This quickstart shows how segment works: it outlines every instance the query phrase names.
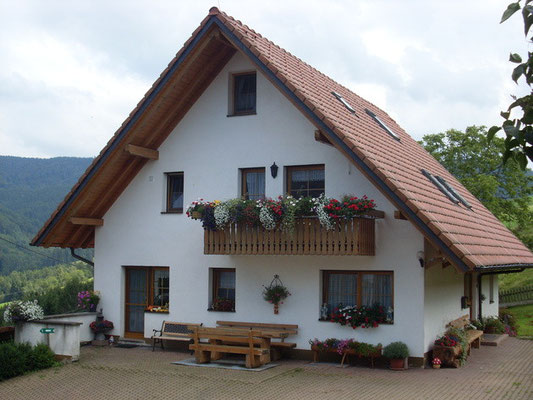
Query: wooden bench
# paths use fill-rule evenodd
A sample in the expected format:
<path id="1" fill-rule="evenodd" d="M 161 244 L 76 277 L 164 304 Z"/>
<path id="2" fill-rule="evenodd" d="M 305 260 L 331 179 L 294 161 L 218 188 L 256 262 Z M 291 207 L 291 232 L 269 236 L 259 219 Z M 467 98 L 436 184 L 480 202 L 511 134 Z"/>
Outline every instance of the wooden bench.
<path id="1" fill-rule="evenodd" d="M 483 334 L 483 331 L 478 330 L 474 329 L 465 330 L 467 339 L 469 344 L 468 349 L 468 354 L 470 354 L 470 347 L 476 348 L 480 348 L 480 341 Z M 461 317 L 448 323 L 447 326 L 448 327 L 463 329 L 468 325 L 470 325 L 469 315 L 465 315 Z"/>
<path id="2" fill-rule="evenodd" d="M 281 351 L 287 349 L 296 348 L 296 343 L 286 342 L 285 339 L 290 336 L 298 334 L 298 325 L 292 324 L 257 323 L 251 322 L 223 321 L 217 321 L 217 326 L 224 327 L 246 329 L 254 330 L 255 329 L 261 330 L 263 334 L 272 339 L 280 339 L 270 343 L 271 349 L 271 359 L 275 361 L 281 357 Z"/>
<path id="3" fill-rule="evenodd" d="M 257 330 L 225 328 L 206 328 L 195 326 L 189 326 L 192 332 L 193 344 L 188 345 L 190 350 L 194 350 L 197 363 L 208 363 L 212 360 L 217 360 L 221 358 L 226 354 L 240 354 L 246 356 L 246 368 L 255 368 L 270 362 L 270 338 L 264 336 L 261 331 Z"/>
<path id="4" fill-rule="evenodd" d="M 153 334 L 151 338 L 154 352 L 156 343 L 160 343 L 162 349 L 164 349 L 163 342 L 165 340 L 177 341 L 181 341 L 192 342 L 192 331 L 188 328 L 194 326 L 201 327 L 203 324 L 198 324 L 177 322 L 167 321 L 163 321 L 162 325 L 161 330 L 153 329 Z"/>

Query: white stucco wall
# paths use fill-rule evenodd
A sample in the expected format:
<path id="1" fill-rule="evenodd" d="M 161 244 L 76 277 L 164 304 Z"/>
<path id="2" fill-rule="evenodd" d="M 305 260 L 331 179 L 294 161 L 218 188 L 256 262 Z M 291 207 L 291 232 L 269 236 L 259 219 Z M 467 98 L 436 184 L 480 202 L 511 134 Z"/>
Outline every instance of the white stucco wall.
<path id="1" fill-rule="evenodd" d="M 124 266 L 170 266 L 170 315 L 145 314 L 145 337 L 150 337 L 153 328 L 160 329 L 162 319 L 189 322 L 203 322 L 205 326 L 214 326 L 217 320 L 232 320 L 298 324 L 301 330 L 295 339 L 300 349 L 309 349 L 308 339 L 332 337 L 345 338 L 352 337 L 366 342 L 387 344 L 400 339 L 408 344 L 412 356 L 422 356 L 424 349 L 424 270 L 420 268 L 416 255 L 424 247 L 422 236 L 409 222 L 393 218 L 394 208 L 362 174 L 332 146 L 319 143 L 314 140 L 315 127 L 258 72 L 257 79 L 257 116 L 227 117 L 228 85 L 230 73 L 253 69 L 250 63 L 238 53 L 217 77 L 159 149 L 159 161 L 148 162 L 104 217 L 104 226 L 96 229 L 95 264 L 95 289 L 101 291 L 105 318 L 115 322 L 115 334 L 124 335 Z M 164 172 L 184 171 L 185 205 L 201 197 L 208 200 L 233 198 L 239 196 L 239 168 L 266 167 L 266 195 L 273 198 L 284 193 L 283 166 L 325 163 L 326 195 L 339 197 L 345 194 L 366 195 L 375 199 L 379 209 L 386 212 L 386 219 L 376 221 L 376 256 L 207 256 L 203 254 L 203 230 L 200 222 L 188 219 L 185 214 L 164 214 L 166 184 Z M 318 321 L 321 292 L 321 272 L 325 269 L 377 270 L 394 271 L 394 297 L 395 323 L 372 329 L 351 329 L 332 323 Z M 236 269 L 236 313 L 207 312 L 209 295 L 209 268 L 228 267 Z M 292 294 L 280 308 L 280 315 L 274 315 L 271 305 L 261 299 L 262 285 L 267 285 L 277 273 Z M 271 177 L 269 167 L 274 161 L 280 168 L 277 179 Z"/>
<path id="2" fill-rule="evenodd" d="M 425 292 L 424 311 L 425 351 L 429 351 L 432 347 L 435 339 L 443 334 L 446 329 L 446 324 L 460 317 L 469 313 L 469 309 L 461 309 L 461 298 L 464 294 L 464 275 L 460 273 L 452 266 L 443 269 L 440 264 L 430 268 L 425 271 Z"/>

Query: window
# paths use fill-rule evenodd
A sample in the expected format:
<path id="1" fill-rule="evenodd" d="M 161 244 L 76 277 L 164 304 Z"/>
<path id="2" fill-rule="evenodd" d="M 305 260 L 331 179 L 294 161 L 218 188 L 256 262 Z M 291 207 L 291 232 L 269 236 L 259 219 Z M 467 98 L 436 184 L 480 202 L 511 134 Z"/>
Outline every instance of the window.
<path id="1" fill-rule="evenodd" d="M 174 173 L 166 173 L 167 177 L 167 203 L 166 212 L 175 213 L 183 213 L 183 201 L 184 179 L 183 172 L 178 172 Z"/>
<path id="2" fill-rule="evenodd" d="M 366 113 L 374 119 L 390 136 L 399 141 L 400 141 L 400 137 L 387 126 L 379 117 L 369 110 L 365 108 Z"/>
<path id="3" fill-rule="evenodd" d="M 444 194 L 454 203 L 458 205 L 459 201 L 447 188 L 430 173 L 423 169 L 421 171 L 425 177 L 426 176 L 443 194 Z"/>
<path id="4" fill-rule="evenodd" d="M 287 176 L 287 193 L 297 198 L 306 196 L 317 197 L 324 193 L 325 193 L 325 176 L 324 165 L 313 165 L 311 166 L 302 166 L 288 167 L 286 168 Z"/>
<path id="5" fill-rule="evenodd" d="M 155 306 L 159 306 L 164 308 L 168 308 L 169 302 L 169 272 L 168 268 L 152 268 L 152 280 L 151 278 L 152 286 L 152 303 L 151 305 Z"/>
<path id="6" fill-rule="evenodd" d="M 393 300 L 393 272 L 375 272 L 353 271 L 323 271 L 323 291 L 322 304 L 327 304 L 328 314 L 340 305 L 345 306 L 373 306 L 377 304 L 384 307 L 388 315 L 388 319 L 392 320 Z"/>
<path id="7" fill-rule="evenodd" d="M 235 269 L 230 269 L 214 268 L 212 271 L 212 300 L 210 309 L 216 311 L 235 311 Z"/>
<path id="8" fill-rule="evenodd" d="M 232 115 L 239 115 L 256 114 L 256 72 L 251 73 L 233 74 L 233 104 Z"/>
<path id="9" fill-rule="evenodd" d="M 257 200 L 265 198 L 265 168 L 252 168 L 248 169 L 241 169 L 242 177 L 242 191 L 241 195 L 243 199 L 248 200 Z"/>
<path id="10" fill-rule="evenodd" d="M 332 92 L 333 95 L 348 109 L 351 113 L 355 114 L 355 110 L 340 94 L 336 92 Z"/>

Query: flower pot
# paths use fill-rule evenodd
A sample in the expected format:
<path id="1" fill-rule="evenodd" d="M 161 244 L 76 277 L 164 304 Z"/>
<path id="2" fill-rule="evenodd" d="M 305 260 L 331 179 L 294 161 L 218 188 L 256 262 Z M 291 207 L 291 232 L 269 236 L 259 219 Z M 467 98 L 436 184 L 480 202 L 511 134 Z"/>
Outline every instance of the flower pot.
<path id="1" fill-rule="evenodd" d="M 278 304 L 274 304 L 274 314 L 279 314 L 279 306 Z"/>
<path id="2" fill-rule="evenodd" d="M 433 368 L 436 369 L 438 369 L 442 366 L 439 364 L 433 364 Z"/>
<path id="3" fill-rule="evenodd" d="M 395 370 L 404 370 L 405 368 L 405 359 L 391 359 L 390 362 L 390 369 Z"/>

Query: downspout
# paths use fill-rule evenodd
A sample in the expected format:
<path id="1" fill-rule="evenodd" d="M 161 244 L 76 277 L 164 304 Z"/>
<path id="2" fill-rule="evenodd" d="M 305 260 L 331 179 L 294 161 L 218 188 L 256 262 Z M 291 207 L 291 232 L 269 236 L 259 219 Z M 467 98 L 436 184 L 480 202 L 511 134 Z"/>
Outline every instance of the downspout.
<path id="1" fill-rule="evenodd" d="M 477 320 L 480 321 L 482 318 L 482 278 L 483 274 L 482 273 L 478 273 L 477 279 L 478 283 L 478 316 Z"/>
<path id="2" fill-rule="evenodd" d="M 94 267 L 94 262 L 91 261 L 75 253 L 75 249 L 72 247 L 70 248 L 71 256 L 74 258 L 86 263 L 87 264 L 93 267 Z"/>

